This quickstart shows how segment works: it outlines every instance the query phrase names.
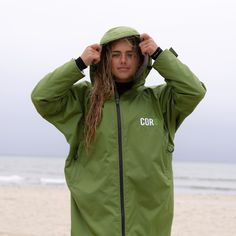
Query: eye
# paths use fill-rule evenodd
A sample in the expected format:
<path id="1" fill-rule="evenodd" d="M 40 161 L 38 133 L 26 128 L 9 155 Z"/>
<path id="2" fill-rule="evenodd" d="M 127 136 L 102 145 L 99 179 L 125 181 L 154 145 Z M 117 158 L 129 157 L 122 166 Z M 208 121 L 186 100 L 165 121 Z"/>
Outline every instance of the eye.
<path id="1" fill-rule="evenodd" d="M 120 57 L 120 53 L 112 53 L 112 58 L 116 58 Z"/>
<path id="2" fill-rule="evenodd" d="M 127 57 L 129 58 L 133 58 L 134 54 L 135 53 L 129 52 L 131 53 L 127 53 Z"/>

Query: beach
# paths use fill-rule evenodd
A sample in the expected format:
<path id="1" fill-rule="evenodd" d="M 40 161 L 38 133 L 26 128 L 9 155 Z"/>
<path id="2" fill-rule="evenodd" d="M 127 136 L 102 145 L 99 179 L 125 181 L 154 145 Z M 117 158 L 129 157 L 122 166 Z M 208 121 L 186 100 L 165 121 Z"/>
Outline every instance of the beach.
<path id="1" fill-rule="evenodd" d="M 40 185 L 30 186 L 18 185 L 8 186 L 0 186 L 0 236 L 70 236 L 70 196 L 69 191 L 65 185 L 54 186 Z M 183 194 L 177 193 L 175 196 L 175 211 L 172 232 L 172 236 L 231 236 L 236 235 L 236 195 L 216 194 Z"/>

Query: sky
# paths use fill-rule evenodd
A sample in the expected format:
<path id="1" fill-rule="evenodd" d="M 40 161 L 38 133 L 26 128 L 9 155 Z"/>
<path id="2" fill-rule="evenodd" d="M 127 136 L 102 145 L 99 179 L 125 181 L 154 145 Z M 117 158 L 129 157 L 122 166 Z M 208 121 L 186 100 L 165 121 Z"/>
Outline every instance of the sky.
<path id="1" fill-rule="evenodd" d="M 30 96 L 32 90 L 38 81 L 45 75 L 59 66 L 72 59 L 80 56 L 87 45 L 98 43 L 103 34 L 109 29 L 116 26 L 124 25 L 134 27 L 141 33 L 148 33 L 162 49 L 173 47 L 179 55 L 179 59 L 189 67 L 207 87 L 207 93 L 204 99 L 195 110 L 185 121 L 176 133 L 174 159 L 178 161 L 199 161 L 236 162 L 235 150 L 236 116 L 235 104 L 236 100 L 235 88 L 236 84 L 236 29 L 236 4 L 234 0 L 200 0 L 196 1 L 186 0 L 173 1 L 169 0 L 161 1 L 154 0 L 138 1 L 127 0 L 111 1 L 103 0 L 95 1 L 61 0 L 0 0 L 0 29 L 1 33 L 0 42 L 0 75 L 0 156 L 45 156 L 66 157 L 69 148 L 63 135 L 54 127 L 41 118 L 33 106 Z M 146 85 L 155 85 L 164 83 L 163 79 L 156 71 L 152 71 L 147 80 Z M 85 72 L 88 77 L 88 71 Z"/>

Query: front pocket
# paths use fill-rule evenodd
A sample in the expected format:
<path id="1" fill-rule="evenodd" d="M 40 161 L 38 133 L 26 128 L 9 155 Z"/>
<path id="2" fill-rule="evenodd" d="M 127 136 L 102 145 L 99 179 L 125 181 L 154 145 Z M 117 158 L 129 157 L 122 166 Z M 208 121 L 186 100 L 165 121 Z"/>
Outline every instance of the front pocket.
<path id="1" fill-rule="evenodd" d="M 70 185 L 74 185 L 74 184 L 78 183 L 79 179 L 80 179 L 81 169 L 81 161 L 82 157 L 81 152 L 81 147 L 82 145 L 80 144 L 77 149 L 75 153 L 73 154 L 71 162 L 69 166 L 67 167 L 65 172 Z"/>

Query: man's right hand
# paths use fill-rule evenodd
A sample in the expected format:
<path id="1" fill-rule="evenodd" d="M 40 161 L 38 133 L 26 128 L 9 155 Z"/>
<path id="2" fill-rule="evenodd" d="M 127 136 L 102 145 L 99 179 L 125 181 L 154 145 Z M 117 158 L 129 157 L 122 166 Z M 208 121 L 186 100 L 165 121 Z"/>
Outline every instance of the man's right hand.
<path id="1" fill-rule="evenodd" d="M 102 46 L 98 44 L 95 44 L 88 46 L 84 51 L 81 56 L 81 58 L 87 67 L 88 66 L 92 64 L 97 64 L 100 60 L 100 58 Z"/>

